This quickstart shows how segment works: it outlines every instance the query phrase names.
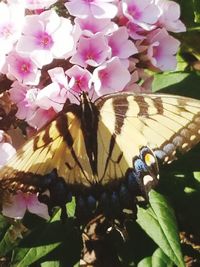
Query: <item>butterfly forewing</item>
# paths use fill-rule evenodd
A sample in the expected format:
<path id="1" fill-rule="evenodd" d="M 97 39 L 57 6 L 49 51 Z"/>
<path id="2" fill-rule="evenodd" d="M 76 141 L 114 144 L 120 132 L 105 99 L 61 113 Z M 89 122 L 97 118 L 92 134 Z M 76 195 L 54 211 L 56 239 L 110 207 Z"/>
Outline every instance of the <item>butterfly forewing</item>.
<path id="1" fill-rule="evenodd" d="M 81 185 L 90 186 L 89 176 L 92 182 L 92 173 L 87 156 L 79 119 L 72 113 L 69 112 L 65 114 L 60 114 L 56 120 L 52 122 L 40 132 L 32 139 L 25 144 L 8 163 L 6 166 L 1 169 L 1 179 L 3 179 L 2 186 L 6 189 L 12 188 L 16 190 L 20 187 L 23 191 L 28 191 L 28 187 L 26 184 L 34 186 L 37 188 L 37 179 L 33 178 L 39 176 L 39 179 L 56 169 L 58 176 L 63 177 L 67 184 L 72 184 L 76 183 Z M 22 187 L 22 183 L 24 183 L 24 190 Z M 13 188 L 14 184 L 16 188 Z"/>

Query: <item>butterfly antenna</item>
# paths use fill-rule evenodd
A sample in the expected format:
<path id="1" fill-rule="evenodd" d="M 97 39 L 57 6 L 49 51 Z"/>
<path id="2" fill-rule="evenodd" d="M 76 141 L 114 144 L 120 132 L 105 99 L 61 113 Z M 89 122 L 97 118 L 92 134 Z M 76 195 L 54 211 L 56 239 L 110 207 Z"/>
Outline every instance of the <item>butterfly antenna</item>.
<path id="1" fill-rule="evenodd" d="M 54 103 L 62 105 L 66 104 L 64 103 L 66 102 L 61 103 L 63 102 L 58 102 L 50 98 L 47 98 Z"/>
<path id="2" fill-rule="evenodd" d="M 77 101 L 80 102 L 80 98 L 77 96 L 77 92 L 75 90 L 71 89 L 68 91 L 74 98 L 76 98 Z"/>

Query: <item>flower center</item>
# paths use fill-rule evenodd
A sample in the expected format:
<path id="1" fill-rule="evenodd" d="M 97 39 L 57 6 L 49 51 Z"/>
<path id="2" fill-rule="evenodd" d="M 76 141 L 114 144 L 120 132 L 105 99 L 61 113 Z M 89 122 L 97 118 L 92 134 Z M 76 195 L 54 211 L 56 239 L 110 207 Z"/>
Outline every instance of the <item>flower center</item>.
<path id="1" fill-rule="evenodd" d="M 12 35 L 12 26 L 10 25 L 6 25 L 5 27 L 4 25 L 0 31 L 0 35 L 6 39 L 7 38 Z"/>
<path id="2" fill-rule="evenodd" d="M 25 73 L 31 72 L 30 71 L 30 64 L 26 63 L 23 63 L 21 67 L 21 71 Z"/>
<path id="3" fill-rule="evenodd" d="M 131 16 L 136 19 L 138 19 L 140 17 L 141 13 L 137 6 L 133 5 L 132 5 L 128 7 L 128 11 Z"/>
<path id="4" fill-rule="evenodd" d="M 39 33 L 36 37 L 37 41 L 37 45 L 42 48 L 45 49 L 50 49 L 53 45 L 53 40 L 51 36 L 47 33 L 46 32 L 43 32 Z"/>

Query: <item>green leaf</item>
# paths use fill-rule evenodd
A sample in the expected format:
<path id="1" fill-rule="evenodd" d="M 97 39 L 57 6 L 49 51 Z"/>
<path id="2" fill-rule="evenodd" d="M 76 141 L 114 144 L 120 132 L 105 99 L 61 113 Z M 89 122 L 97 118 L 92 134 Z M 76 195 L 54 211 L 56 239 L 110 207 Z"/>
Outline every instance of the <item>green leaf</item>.
<path id="1" fill-rule="evenodd" d="M 153 91 L 155 92 L 164 93 L 168 93 L 180 95 L 187 96 L 200 99 L 200 92 L 199 88 L 200 80 L 200 75 L 199 75 L 195 72 L 170 72 L 172 73 L 168 73 L 156 74 L 154 76 L 154 80 L 152 86 Z"/>
<path id="2" fill-rule="evenodd" d="M 164 88 L 166 88 L 172 85 L 176 84 L 176 85 L 182 82 L 188 77 L 189 77 L 190 73 L 178 72 L 174 72 L 172 73 L 163 73 L 159 74 L 159 73 L 154 75 L 154 78 L 152 86 L 154 92 L 155 92 Z"/>
<path id="3" fill-rule="evenodd" d="M 183 260 L 182 252 L 181 251 L 179 237 L 176 222 L 175 216 L 173 211 L 166 199 L 160 194 L 152 190 L 149 195 L 150 199 L 150 207 L 146 210 L 142 208 L 138 208 L 138 217 L 137 222 L 142 228 L 154 241 L 165 253 L 178 267 L 185 266 Z"/>
<path id="4" fill-rule="evenodd" d="M 64 224 L 61 223 L 60 218 L 61 210 L 60 212 L 60 208 L 54 215 L 49 223 L 46 223 L 40 227 L 34 230 L 22 243 L 19 247 L 15 249 L 12 260 L 12 267 L 21 267 L 28 266 L 48 254 L 60 245 L 61 245 L 63 240 L 70 232 L 72 227 L 70 219 Z M 75 208 L 75 202 L 73 198 L 72 202 L 67 204 L 67 210 L 69 217 L 73 217 Z"/>
<path id="5" fill-rule="evenodd" d="M 19 249 L 12 260 L 12 267 L 16 266 L 17 267 L 21 267 L 28 266 L 36 261 L 49 253 L 61 244 L 58 241 L 57 243 L 35 247 L 28 249 L 25 248 Z"/>
<path id="6" fill-rule="evenodd" d="M 60 262 L 58 261 L 47 261 L 49 262 L 45 262 L 41 264 L 41 267 L 60 267 Z"/>
<path id="7" fill-rule="evenodd" d="M 148 257 L 139 262 L 138 267 L 168 267 L 173 266 L 173 262 L 164 254 L 162 250 L 158 248 L 153 254 L 152 257 Z"/>
<path id="8" fill-rule="evenodd" d="M 10 225 L 8 221 L 5 217 L 0 214 L 0 238 L 3 237 L 6 231 Z"/>
<path id="9" fill-rule="evenodd" d="M 200 23 L 200 4 L 199 0 L 193 0 L 194 6 L 195 21 L 196 23 Z"/>
<path id="10" fill-rule="evenodd" d="M 60 228 L 61 228 L 59 220 L 60 220 L 60 209 L 54 216 L 51 220 L 51 222 L 50 223 L 46 223 L 40 227 L 36 229 L 28 236 L 27 237 L 17 249 L 15 249 L 12 260 L 12 266 L 21 267 L 28 266 L 49 253 L 61 244 L 61 242 L 58 237 L 57 239 L 55 236 L 56 232 Z"/>
<path id="11" fill-rule="evenodd" d="M 14 248 L 18 245 L 21 240 L 23 236 L 27 231 L 27 230 L 20 222 L 16 222 L 15 224 L 10 226 L 3 237 L 3 238 L 0 243 L 0 257 L 2 257 L 6 255 L 8 253 Z"/>
<path id="12" fill-rule="evenodd" d="M 200 172 L 194 172 L 194 177 L 199 183 L 200 181 Z"/>
<path id="13" fill-rule="evenodd" d="M 195 1 L 198 5 L 199 0 L 182 0 L 178 0 L 176 1 L 180 4 L 181 10 L 181 20 L 186 24 L 187 28 L 193 26 L 195 26 L 195 8 Z"/>
<path id="14" fill-rule="evenodd" d="M 152 258 L 150 257 L 148 257 L 144 259 L 138 263 L 137 267 L 152 267 Z"/>

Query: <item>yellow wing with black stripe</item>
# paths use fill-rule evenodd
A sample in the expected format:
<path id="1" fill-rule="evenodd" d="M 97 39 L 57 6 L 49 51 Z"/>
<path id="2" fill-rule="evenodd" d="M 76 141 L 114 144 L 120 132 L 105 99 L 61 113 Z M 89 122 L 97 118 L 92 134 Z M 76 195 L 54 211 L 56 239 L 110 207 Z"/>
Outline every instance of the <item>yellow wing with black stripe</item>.
<path id="1" fill-rule="evenodd" d="M 59 177 L 63 178 L 66 184 L 79 186 L 88 188 L 95 184 L 108 185 L 123 178 L 128 168 L 132 167 L 132 159 L 139 154 L 142 146 L 148 146 L 154 151 L 155 155 L 164 162 L 169 163 L 175 159 L 177 150 L 184 153 L 200 141 L 200 101 L 188 98 L 178 96 L 164 95 L 144 94 L 136 95 L 132 93 L 118 93 L 108 95 L 98 99 L 93 104 L 88 98 L 84 104 L 75 105 L 78 112 L 74 112 L 74 109 L 59 114 L 56 119 L 49 124 L 32 139 L 25 144 L 0 172 L 0 185 L 1 189 L 29 191 L 37 191 L 39 185 L 39 181 L 43 176 L 56 170 Z M 95 111 L 92 121 L 97 121 L 96 127 L 93 127 L 92 123 L 87 117 L 87 111 L 83 108 L 87 105 L 92 108 L 89 112 Z"/>
<path id="2" fill-rule="evenodd" d="M 53 121 L 48 125 L 33 138 L 24 145 L 0 172 L 0 176 L 3 181 L 2 186 L 6 189 L 12 189 L 13 191 L 20 189 L 23 191 L 32 191 L 39 187 L 37 177 L 40 179 L 45 175 L 52 172 L 55 168 L 59 177 L 63 177 L 67 184 L 80 184 L 87 187 L 91 186 L 92 180 L 91 170 L 86 151 L 85 144 L 79 118 L 71 112 L 67 112 L 66 114 L 62 113 Z"/>
<path id="3" fill-rule="evenodd" d="M 146 146 L 150 147 L 158 158 L 164 163 L 169 163 L 176 159 L 177 152 L 185 153 L 200 141 L 200 101 L 189 98 L 171 95 L 166 95 L 146 94 L 136 95 L 129 93 L 119 93 L 106 96 L 96 101 L 96 104 L 100 112 L 100 116 L 98 130 L 98 174 L 100 181 L 104 184 L 108 183 L 113 179 L 117 179 L 123 177 L 128 167 L 132 166 L 132 160 L 135 155 L 138 155 L 141 147 Z"/>

